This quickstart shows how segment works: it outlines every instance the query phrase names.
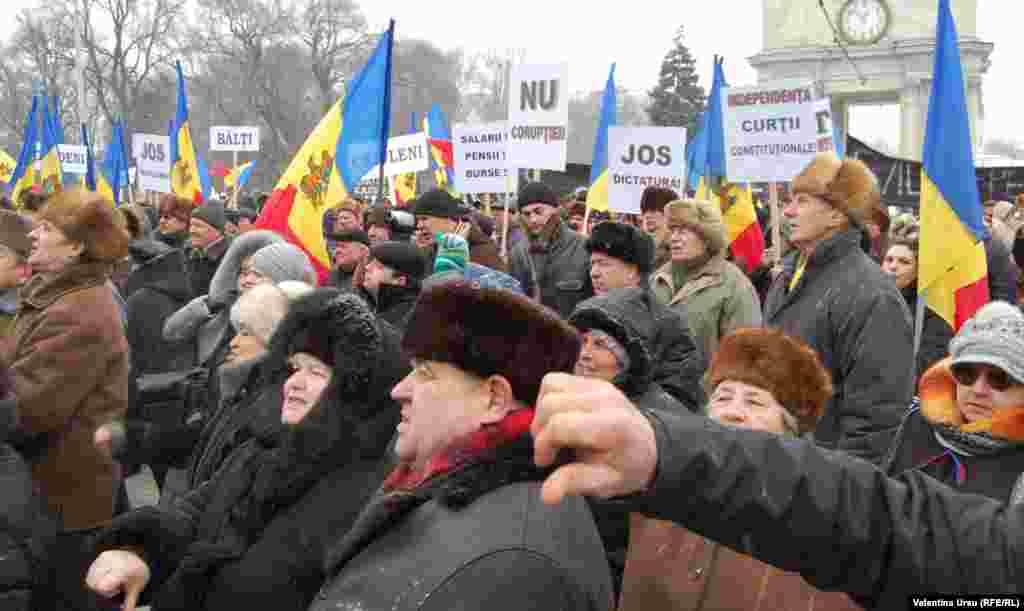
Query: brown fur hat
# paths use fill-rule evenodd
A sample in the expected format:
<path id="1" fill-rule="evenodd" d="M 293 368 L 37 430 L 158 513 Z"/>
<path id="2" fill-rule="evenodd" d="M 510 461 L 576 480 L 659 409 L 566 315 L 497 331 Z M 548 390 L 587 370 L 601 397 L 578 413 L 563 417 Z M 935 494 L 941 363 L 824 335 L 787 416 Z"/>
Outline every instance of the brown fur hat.
<path id="1" fill-rule="evenodd" d="M 144 211 L 129 205 L 123 205 L 115 210 L 123 216 L 125 227 L 133 241 L 141 239 L 145 236 L 147 230 Z"/>
<path id="2" fill-rule="evenodd" d="M 171 193 L 167 193 L 160 196 L 158 207 L 161 216 L 169 216 L 187 224 L 190 222 L 193 209 L 195 207 L 194 203 L 184 198 L 179 197 Z"/>
<path id="3" fill-rule="evenodd" d="M 537 398 L 543 376 L 550 372 L 572 372 L 580 348 L 580 339 L 576 330 L 553 311 L 523 296 L 503 289 L 476 288 L 462 281 L 429 287 L 420 294 L 402 341 L 402 346 L 410 358 L 445 362 L 481 377 L 500 375 L 507 379 L 517 400 L 532 406 Z"/>
<path id="4" fill-rule="evenodd" d="M 783 408 L 795 417 L 801 435 L 814 429 L 833 393 L 830 375 L 821 362 L 819 355 L 804 342 L 775 329 L 761 328 L 747 328 L 737 330 L 722 340 L 704 379 L 709 396 L 721 382 L 728 380 L 742 382 L 770 392 Z"/>
<path id="5" fill-rule="evenodd" d="M 346 198 L 339 202 L 335 208 L 338 211 L 346 210 L 351 212 L 356 215 L 357 219 L 362 217 L 364 206 L 358 200 L 351 198 Z"/>
<path id="6" fill-rule="evenodd" d="M 665 208 L 666 224 L 669 228 L 680 226 L 687 227 L 697 232 L 703 239 L 709 252 L 714 256 L 720 253 L 725 249 L 727 236 L 725 226 L 719 206 L 710 201 L 693 199 L 681 199 L 669 203 Z"/>
<path id="7" fill-rule="evenodd" d="M 666 188 L 649 186 L 645 188 L 641 196 L 640 208 L 642 213 L 650 212 L 663 211 L 668 203 L 679 199 L 678 195 L 674 190 Z"/>
<path id="8" fill-rule="evenodd" d="M 80 188 L 62 190 L 51 196 L 39 219 L 50 222 L 71 240 L 82 243 L 84 247 L 82 258 L 87 261 L 106 263 L 113 263 L 127 256 L 130 237 L 125 225 L 123 217 L 116 212 L 109 201 L 99 195 Z"/>
<path id="9" fill-rule="evenodd" d="M 793 194 L 802 192 L 821 197 L 848 216 L 855 224 L 861 225 L 881 208 L 881 198 L 877 179 L 871 170 L 861 161 L 854 159 L 841 160 L 832 152 L 820 153 L 793 179 L 792 190 Z"/>

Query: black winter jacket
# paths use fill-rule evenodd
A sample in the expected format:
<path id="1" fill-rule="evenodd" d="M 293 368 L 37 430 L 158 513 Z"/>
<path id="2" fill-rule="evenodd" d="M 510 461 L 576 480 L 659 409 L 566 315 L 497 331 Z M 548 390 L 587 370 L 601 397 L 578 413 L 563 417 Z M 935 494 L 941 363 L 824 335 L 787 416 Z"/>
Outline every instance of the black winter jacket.
<path id="1" fill-rule="evenodd" d="M 541 303 L 557 311 L 564 319 L 569 316 L 577 304 L 593 295 L 593 289 L 589 273 L 589 254 L 585 248 L 586 238 L 571 229 L 565 223 L 561 222 L 550 245 L 543 252 L 531 253 L 532 239 L 523 239 L 511 249 L 509 271 L 520 283 L 525 294 L 532 298 L 538 291 Z"/>
<path id="2" fill-rule="evenodd" d="M 953 330 L 948 323 L 929 308 L 925 306 L 921 340 L 917 356 L 916 375 L 917 380 L 932 365 L 948 355 L 949 345 L 954 336 Z M 916 284 L 900 290 L 909 309 L 912 320 L 916 315 L 918 297 Z"/>
<path id="3" fill-rule="evenodd" d="M 134 242 L 131 247 L 133 257 L 137 262 L 137 266 L 128 278 L 125 291 L 127 299 L 127 316 L 126 333 L 132 357 L 133 376 L 159 372 L 183 370 L 193 366 L 195 357 L 194 347 L 190 342 L 164 340 L 163 329 L 166 319 L 189 301 L 191 290 L 187 279 L 184 253 L 180 250 L 169 250 L 160 253 L 162 243 Z"/>
<path id="4" fill-rule="evenodd" d="M 404 332 L 420 291 L 418 285 L 414 287 L 407 287 L 396 285 L 380 285 L 375 301 L 377 314 L 380 319 L 385 321 L 394 327 Z"/>
<path id="5" fill-rule="evenodd" d="M 989 291 L 991 300 L 1005 301 L 1012 304 L 1016 304 L 1016 280 L 1011 262 L 1011 253 L 1003 241 L 995 236 L 984 242 L 985 248 Z"/>
<path id="6" fill-rule="evenodd" d="M 895 285 L 859 247 L 861 230 L 852 227 L 817 246 L 799 282 L 791 292 L 788 287 L 796 269 L 799 253 L 795 251 L 785 258 L 783 270 L 773 285 L 765 305 L 765 323 L 802 339 L 818 352 L 826 369 L 830 372 L 835 391 L 814 433 L 815 440 L 827 448 L 837 448 L 878 463 L 887 448 L 893 430 L 898 424 L 912 395 L 912 369 L 907 364 L 913 361 L 912 331 L 909 310 Z"/>
<path id="7" fill-rule="evenodd" d="M 624 507 L 676 523 L 713 540 L 785 570 L 798 572 L 819 590 L 847 592 L 868 609 L 907 609 L 910 597 L 924 593 L 967 594 L 1015 593 L 1024 590 L 1024 505 L 1009 506 L 984 496 L 960 493 L 915 470 L 892 479 L 867 462 L 796 439 L 768 433 L 728 428 L 689 413 L 667 414 L 648 414 L 655 429 L 658 451 L 656 478 L 646 493 L 618 499 Z"/>

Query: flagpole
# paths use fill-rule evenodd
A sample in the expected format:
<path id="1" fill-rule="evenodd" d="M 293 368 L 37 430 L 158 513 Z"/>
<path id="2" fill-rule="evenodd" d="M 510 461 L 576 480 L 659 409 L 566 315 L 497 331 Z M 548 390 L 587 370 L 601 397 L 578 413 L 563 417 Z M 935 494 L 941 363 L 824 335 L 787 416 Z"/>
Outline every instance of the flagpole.
<path id="1" fill-rule="evenodd" d="M 778 184 L 774 182 L 769 182 L 769 198 L 772 221 L 772 225 L 771 229 L 772 233 L 773 247 L 775 251 L 774 256 L 775 263 L 780 262 L 782 255 L 781 226 L 780 209 L 778 191 Z"/>
<path id="2" fill-rule="evenodd" d="M 387 145 L 388 141 L 391 103 L 391 85 L 393 61 L 393 49 L 395 20 L 391 19 L 389 23 L 388 34 L 388 45 L 384 95 L 381 131 L 383 145 L 379 159 L 378 188 L 376 203 L 382 203 L 384 199 L 385 164 L 387 157 Z"/>
<path id="3" fill-rule="evenodd" d="M 915 385 L 917 374 L 917 361 L 923 333 L 923 321 L 925 313 L 926 301 L 928 289 L 919 290 L 915 315 L 914 328 L 913 357 L 911 361 L 910 390 L 910 396 L 913 397 L 915 393 Z"/>

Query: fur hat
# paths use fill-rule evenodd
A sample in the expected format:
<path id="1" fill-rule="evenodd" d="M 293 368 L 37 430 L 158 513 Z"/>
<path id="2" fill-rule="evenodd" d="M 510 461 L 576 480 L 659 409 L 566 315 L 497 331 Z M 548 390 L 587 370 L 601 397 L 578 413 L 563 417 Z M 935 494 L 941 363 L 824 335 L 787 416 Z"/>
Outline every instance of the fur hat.
<path id="1" fill-rule="evenodd" d="M 149 232 L 148 220 L 144 212 L 136 207 L 129 205 L 125 205 L 116 209 L 124 218 L 125 227 L 129 234 L 132 240 L 136 240 L 143 239 Z"/>
<path id="2" fill-rule="evenodd" d="M 537 182 L 530 182 L 522 187 L 519 192 L 517 200 L 517 208 L 521 209 L 526 206 L 533 204 L 545 204 L 554 207 L 559 207 L 559 199 L 555 192 L 545 184 Z"/>
<path id="3" fill-rule="evenodd" d="M 20 259 L 25 260 L 29 256 L 31 249 L 31 240 L 27 235 L 32 229 L 31 223 L 26 218 L 19 214 L 8 210 L 0 210 L 0 246 L 4 246 L 14 252 Z"/>
<path id="4" fill-rule="evenodd" d="M 500 289 L 475 289 L 464 281 L 433 286 L 421 294 L 411 315 L 402 343 L 403 349 L 414 359 L 441 361 L 482 377 L 500 375 L 508 380 L 516 399 L 532 406 L 537 398 L 543 376 L 550 372 L 572 372 L 580 347 L 578 332 L 554 312 L 524 296 Z"/>
<path id="5" fill-rule="evenodd" d="M 262 284 L 254 287 L 239 297 L 230 310 L 230 321 L 237 333 L 243 323 L 254 333 L 257 338 L 265 344 L 269 342 L 275 327 L 283 318 L 287 312 L 289 304 L 289 296 L 280 288 L 272 284 Z"/>
<path id="6" fill-rule="evenodd" d="M 465 211 L 458 200 L 453 197 L 446 191 L 438 189 L 434 189 L 424 194 L 416 200 L 415 207 L 413 211 L 416 216 L 425 216 L 452 219 L 457 219 L 467 215 Z"/>
<path id="7" fill-rule="evenodd" d="M 720 383 L 731 380 L 745 383 L 770 392 L 777 402 L 796 419 L 800 435 L 814 430 L 834 391 L 829 373 L 824 367 L 818 354 L 801 340 L 775 329 L 761 328 L 746 328 L 737 330 L 722 340 L 705 375 L 704 381 L 709 397 Z"/>
<path id="8" fill-rule="evenodd" d="M 713 256 L 722 252 L 726 245 L 726 230 L 720 207 L 710 201 L 693 199 L 682 199 L 668 203 L 665 208 L 667 227 L 684 226 L 697 232 L 703 239 L 709 252 Z"/>
<path id="9" fill-rule="evenodd" d="M 190 220 L 194 206 L 193 202 L 170 193 L 161 195 L 158 207 L 161 216 L 169 216 L 187 224 Z"/>
<path id="10" fill-rule="evenodd" d="M 663 211 L 668 203 L 679 199 L 678 195 L 674 190 L 666 188 L 649 186 L 644 189 L 641 198 L 640 207 L 642 213 L 657 211 Z"/>
<path id="11" fill-rule="evenodd" d="M 353 292 L 342 292 L 332 288 L 315 289 L 290 303 L 286 316 L 275 328 L 268 349 L 274 367 L 284 367 L 287 357 L 299 352 L 307 352 L 332 367 L 331 385 L 343 396 L 366 397 L 372 392 L 370 382 L 382 345 L 382 335 L 375 316 L 366 302 Z"/>
<path id="12" fill-rule="evenodd" d="M 111 203 L 101 196 L 80 188 L 74 188 L 61 191 L 52 195 L 38 218 L 50 222 L 64 233 L 69 239 L 84 244 L 83 260 L 104 263 L 113 263 L 127 257 L 130 237 L 124 226 L 123 218 L 111 207 Z"/>
<path id="13" fill-rule="evenodd" d="M 28 190 L 23 190 L 20 195 L 18 204 L 21 210 L 33 213 L 38 213 L 44 208 L 48 201 L 50 196 L 49 194 Z"/>
<path id="14" fill-rule="evenodd" d="M 586 248 L 589 253 L 599 252 L 637 266 L 641 274 L 646 275 L 653 270 L 655 255 L 655 245 L 652 238 L 632 225 L 616 222 L 603 222 L 594 226 L 586 243 Z"/>
<path id="15" fill-rule="evenodd" d="M 832 152 L 820 153 L 793 179 L 792 190 L 793 194 L 802 192 L 821 197 L 848 216 L 856 225 L 862 225 L 881 205 L 881 197 L 877 179 L 871 170 L 861 161 L 849 158 L 841 160 Z"/>
<path id="16" fill-rule="evenodd" d="M 192 217 L 204 221 L 220 233 L 224 232 L 227 219 L 223 203 L 215 200 L 210 200 L 192 211 Z"/>

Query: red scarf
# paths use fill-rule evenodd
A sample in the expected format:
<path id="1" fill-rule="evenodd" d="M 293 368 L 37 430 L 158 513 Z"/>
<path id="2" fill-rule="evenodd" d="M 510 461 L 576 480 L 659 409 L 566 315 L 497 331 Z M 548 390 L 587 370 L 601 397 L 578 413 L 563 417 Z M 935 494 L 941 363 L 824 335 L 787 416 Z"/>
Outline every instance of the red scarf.
<path id="1" fill-rule="evenodd" d="M 408 464 L 400 464 L 388 475 L 383 484 L 383 491 L 411 491 L 430 479 L 449 473 L 466 464 L 471 463 L 486 453 L 529 432 L 534 416 L 534 408 L 524 408 L 508 414 L 502 421 L 485 427 L 460 440 L 455 441 L 447 450 L 430 459 L 422 469 L 414 469 Z"/>

